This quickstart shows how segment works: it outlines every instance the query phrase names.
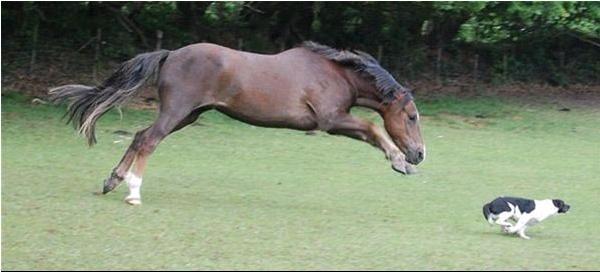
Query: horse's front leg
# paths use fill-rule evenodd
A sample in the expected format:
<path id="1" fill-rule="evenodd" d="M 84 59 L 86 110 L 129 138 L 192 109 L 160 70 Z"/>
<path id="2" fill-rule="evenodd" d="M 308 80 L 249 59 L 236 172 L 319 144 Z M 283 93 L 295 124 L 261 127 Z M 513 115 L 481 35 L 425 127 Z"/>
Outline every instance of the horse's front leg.
<path id="1" fill-rule="evenodd" d="M 381 128 L 370 122 L 348 115 L 343 115 L 333 119 L 322 129 L 330 134 L 347 136 L 356 139 L 367 142 L 379 148 L 385 153 L 386 157 L 391 163 L 393 169 L 404 174 L 411 174 L 416 172 L 413 166 L 406 162 L 405 156 L 393 142 L 386 132 Z"/>

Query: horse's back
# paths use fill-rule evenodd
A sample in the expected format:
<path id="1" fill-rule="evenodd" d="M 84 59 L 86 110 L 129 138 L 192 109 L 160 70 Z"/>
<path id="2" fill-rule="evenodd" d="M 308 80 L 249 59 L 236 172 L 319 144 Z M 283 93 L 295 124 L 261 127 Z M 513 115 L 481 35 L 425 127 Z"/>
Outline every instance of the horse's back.
<path id="1" fill-rule="evenodd" d="M 246 91 L 270 93 L 286 92 L 290 97 L 298 93 L 308 89 L 318 89 L 335 81 L 336 71 L 327 68 L 332 64 L 311 52 L 302 48 L 293 48 L 277 54 L 269 55 L 240 51 L 209 43 L 198 43 L 172 51 L 164 63 L 161 73 L 161 81 L 166 84 L 171 84 L 191 86 L 205 90 L 214 90 L 220 97 L 233 95 L 234 91 Z"/>
<path id="2" fill-rule="evenodd" d="M 161 94 L 161 98 L 170 99 L 174 96 L 181 99 L 187 99 L 202 105 L 212 105 L 219 110 L 235 118 L 252 124 L 275 127 L 289 127 L 299 129 L 313 129 L 316 125 L 314 121 L 315 111 L 332 110 L 341 105 L 350 106 L 350 94 L 334 66 L 327 60 L 303 48 L 294 48 L 274 55 L 266 55 L 240 51 L 209 43 L 201 43 L 184 47 L 172 52 L 165 62 L 161 74 L 161 85 L 166 87 L 159 92 L 179 93 L 174 95 Z"/>
<path id="3" fill-rule="evenodd" d="M 172 63 L 176 65 L 197 63 L 203 66 L 213 66 L 207 68 L 233 69 L 252 68 L 243 72 L 246 74 L 255 74 L 259 73 L 278 74 L 287 73 L 286 76 L 293 76 L 298 74 L 298 72 L 306 72 L 308 68 L 316 74 L 320 74 L 317 67 L 322 67 L 327 61 L 311 52 L 301 47 L 294 48 L 275 54 L 264 54 L 242 51 L 210 43 L 197 43 L 180 48 L 171 52 L 165 64 Z"/>

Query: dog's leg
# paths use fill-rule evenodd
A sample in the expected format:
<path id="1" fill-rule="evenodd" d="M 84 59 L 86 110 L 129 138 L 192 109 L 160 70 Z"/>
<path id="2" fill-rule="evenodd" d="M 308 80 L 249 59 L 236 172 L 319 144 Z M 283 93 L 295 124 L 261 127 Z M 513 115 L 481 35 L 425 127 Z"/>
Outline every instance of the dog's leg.
<path id="1" fill-rule="evenodd" d="M 512 217 L 512 213 L 510 212 L 503 212 L 501 213 L 500 213 L 494 223 L 495 223 L 501 226 L 502 230 L 505 231 L 509 228 L 513 225 L 509 222 L 506 221 Z"/>
<path id="2" fill-rule="evenodd" d="M 531 215 L 529 214 L 523 214 L 519 219 L 515 226 L 509 227 L 507 232 L 512 234 L 517 232 L 524 228 L 526 228 L 526 226 L 529 222 L 531 218 Z"/>
<path id="3" fill-rule="evenodd" d="M 525 231 L 527 228 L 527 226 L 523 226 L 523 229 L 522 227 L 519 231 L 518 229 L 518 234 L 521 238 L 529 240 L 531 238 L 525 235 Z"/>

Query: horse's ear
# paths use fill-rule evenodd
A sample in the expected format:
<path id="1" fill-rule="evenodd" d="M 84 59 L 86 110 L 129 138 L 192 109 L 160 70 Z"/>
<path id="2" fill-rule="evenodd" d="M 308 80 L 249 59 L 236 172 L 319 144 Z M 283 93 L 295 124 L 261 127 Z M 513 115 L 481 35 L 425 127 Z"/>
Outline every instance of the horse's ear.
<path id="1" fill-rule="evenodd" d="M 404 82 L 404 86 L 403 88 L 412 96 L 414 96 L 417 92 L 419 88 L 418 86 L 415 86 L 411 84 L 408 84 L 408 82 Z"/>

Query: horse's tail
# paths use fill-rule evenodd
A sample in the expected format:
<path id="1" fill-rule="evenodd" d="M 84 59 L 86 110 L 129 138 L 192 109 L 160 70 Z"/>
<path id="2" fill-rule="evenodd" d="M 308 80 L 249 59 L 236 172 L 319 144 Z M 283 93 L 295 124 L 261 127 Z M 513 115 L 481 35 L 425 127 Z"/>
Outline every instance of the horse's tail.
<path id="1" fill-rule="evenodd" d="M 151 52 L 138 55 L 132 59 L 121 64 L 117 71 L 114 73 L 99 86 L 69 85 L 60 86 L 49 90 L 49 100 L 55 103 L 70 102 L 65 116 L 69 116 L 67 123 L 72 122 L 74 127 L 80 134 L 84 134 L 88 140 L 90 146 L 96 143 L 95 132 L 95 122 L 112 107 L 123 104 L 136 95 L 140 87 L 147 83 L 156 83 L 162 62 L 166 59 L 170 52 L 166 50 Z"/>

